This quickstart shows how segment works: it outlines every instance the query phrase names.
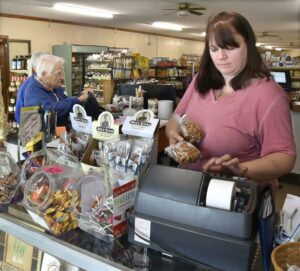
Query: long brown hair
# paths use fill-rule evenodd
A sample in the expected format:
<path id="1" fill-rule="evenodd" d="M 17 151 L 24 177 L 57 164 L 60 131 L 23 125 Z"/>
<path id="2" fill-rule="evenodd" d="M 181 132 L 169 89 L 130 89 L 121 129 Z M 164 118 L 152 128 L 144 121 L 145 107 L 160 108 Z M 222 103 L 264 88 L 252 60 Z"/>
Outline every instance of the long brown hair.
<path id="1" fill-rule="evenodd" d="M 230 12 L 222 12 L 210 19 L 206 29 L 205 48 L 200 62 L 200 66 L 197 77 L 195 82 L 195 86 L 199 93 L 205 93 L 211 89 L 220 89 L 225 85 L 225 81 L 222 75 L 215 66 L 211 58 L 209 48 L 209 42 L 213 39 L 220 48 L 238 48 L 240 45 L 235 38 L 235 34 L 241 35 L 247 46 L 247 60 L 244 69 L 229 82 L 234 90 L 238 90 L 243 88 L 249 84 L 251 79 L 258 78 L 270 77 L 270 74 L 264 63 L 260 54 L 256 46 L 256 39 L 252 28 L 247 19 L 238 13 Z"/>

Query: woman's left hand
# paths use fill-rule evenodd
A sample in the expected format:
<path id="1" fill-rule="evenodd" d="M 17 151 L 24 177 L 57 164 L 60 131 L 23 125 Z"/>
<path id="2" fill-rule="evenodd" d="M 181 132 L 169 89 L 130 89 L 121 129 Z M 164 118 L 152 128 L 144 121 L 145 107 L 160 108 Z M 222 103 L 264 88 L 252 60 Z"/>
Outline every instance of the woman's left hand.
<path id="1" fill-rule="evenodd" d="M 203 166 L 203 170 L 206 171 L 216 172 L 225 173 L 230 173 L 236 176 L 246 176 L 247 174 L 248 168 L 244 166 L 241 165 L 239 159 L 235 157 L 232 157 L 228 154 L 226 154 L 220 157 L 214 157 L 208 160 Z"/>

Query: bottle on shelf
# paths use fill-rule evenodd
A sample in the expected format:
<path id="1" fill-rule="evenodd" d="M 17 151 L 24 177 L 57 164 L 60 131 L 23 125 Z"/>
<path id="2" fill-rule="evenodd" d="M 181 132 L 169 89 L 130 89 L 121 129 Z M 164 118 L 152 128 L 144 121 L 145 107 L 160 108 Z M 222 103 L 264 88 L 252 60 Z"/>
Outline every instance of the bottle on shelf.
<path id="1" fill-rule="evenodd" d="M 11 62 L 11 68 L 12 70 L 16 70 L 17 68 L 17 57 L 14 57 Z"/>
<path id="2" fill-rule="evenodd" d="M 9 88 L 9 92 L 13 92 L 12 93 L 16 91 L 17 89 L 16 82 L 16 78 L 14 75 L 11 79 L 11 82 Z"/>
<path id="3" fill-rule="evenodd" d="M 17 56 L 17 70 L 21 70 L 22 68 L 22 61 L 21 56 Z"/>

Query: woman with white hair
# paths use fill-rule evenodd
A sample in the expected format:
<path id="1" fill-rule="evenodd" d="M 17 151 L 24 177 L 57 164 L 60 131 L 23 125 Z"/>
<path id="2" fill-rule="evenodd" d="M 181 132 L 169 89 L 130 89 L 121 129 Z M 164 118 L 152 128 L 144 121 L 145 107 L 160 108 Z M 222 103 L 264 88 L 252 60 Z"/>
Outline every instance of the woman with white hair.
<path id="1" fill-rule="evenodd" d="M 24 107 L 24 102 L 25 90 L 30 81 L 33 80 L 36 73 L 36 66 L 38 61 L 41 56 L 47 54 L 46 52 L 39 51 L 34 53 L 33 53 L 29 61 L 30 61 L 32 71 L 32 75 L 27 78 L 22 84 L 19 88 L 18 91 L 16 105 L 15 115 L 15 119 L 19 124 L 20 122 L 20 118 L 21 108 Z"/>
<path id="2" fill-rule="evenodd" d="M 41 106 L 43 111 L 55 111 L 57 114 L 57 126 L 67 126 L 69 123 L 68 119 L 69 115 L 69 112 L 71 112 L 74 104 L 77 104 L 86 101 L 88 94 L 88 90 L 83 91 L 79 97 L 68 97 L 64 94 L 64 90 L 61 86 L 64 79 L 64 70 L 63 66 L 64 62 L 64 59 L 60 57 L 48 54 L 45 54 L 39 58 L 36 68 L 36 75 L 32 81 L 28 85 L 25 90 L 25 100 L 24 104 L 26 107 L 31 106 Z"/>

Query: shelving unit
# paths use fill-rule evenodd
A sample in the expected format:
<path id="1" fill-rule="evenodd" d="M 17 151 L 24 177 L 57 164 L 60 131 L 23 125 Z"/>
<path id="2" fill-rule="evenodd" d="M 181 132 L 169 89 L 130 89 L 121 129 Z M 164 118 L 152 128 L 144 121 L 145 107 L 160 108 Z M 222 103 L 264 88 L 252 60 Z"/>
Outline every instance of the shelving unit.
<path id="1" fill-rule="evenodd" d="M 16 130 L 18 126 L 17 122 L 16 124 L 14 113 L 15 115 L 15 107 L 19 88 L 26 79 L 28 75 L 28 71 L 26 70 L 10 70 L 10 76 L 11 80 L 10 85 L 8 89 L 8 103 L 7 112 L 8 118 L 7 116 L 8 125 L 11 130 Z"/>

